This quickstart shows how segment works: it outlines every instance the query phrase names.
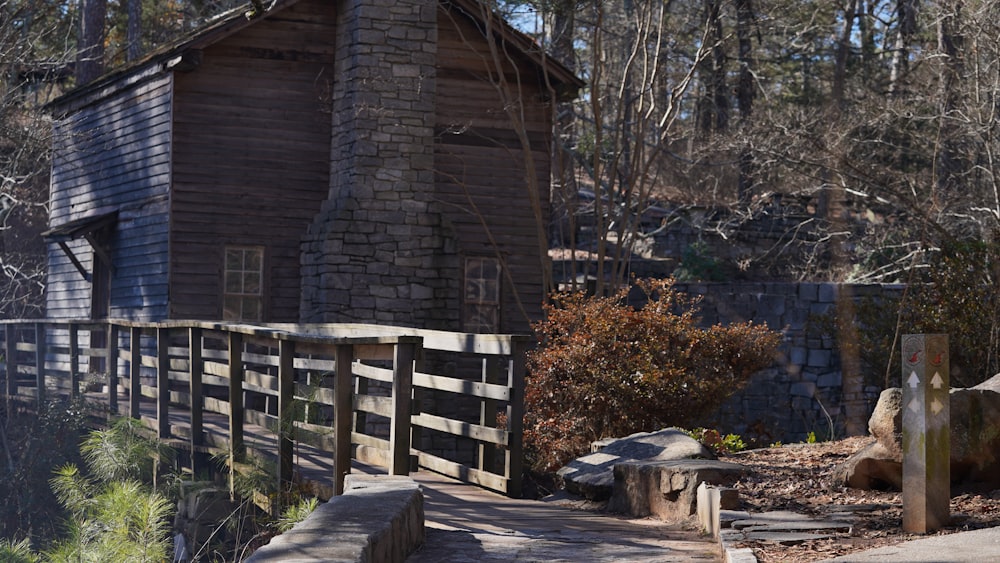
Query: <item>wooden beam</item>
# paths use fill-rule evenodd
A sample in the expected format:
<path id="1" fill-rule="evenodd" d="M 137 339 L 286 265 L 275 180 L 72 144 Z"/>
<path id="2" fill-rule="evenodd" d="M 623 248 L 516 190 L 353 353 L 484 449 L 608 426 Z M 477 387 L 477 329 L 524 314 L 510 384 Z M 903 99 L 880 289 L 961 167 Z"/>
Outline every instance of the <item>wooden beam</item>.
<path id="1" fill-rule="evenodd" d="M 408 343 L 401 343 L 396 345 L 395 356 L 393 365 L 394 375 L 392 386 L 392 417 L 390 423 L 390 449 L 391 461 L 389 469 L 389 473 L 393 475 L 409 475 L 410 438 L 413 361 L 415 357 L 416 345 Z"/>
<path id="2" fill-rule="evenodd" d="M 520 499 L 522 492 L 524 395 L 526 363 L 526 357 L 529 341 L 519 339 L 515 344 L 508 362 L 508 384 L 511 395 L 507 408 L 507 420 L 508 446 L 505 452 L 505 468 L 504 473 L 508 481 L 507 493 L 509 497 Z"/>
<path id="3" fill-rule="evenodd" d="M 141 341 L 142 329 L 138 327 L 130 327 L 129 371 L 130 376 L 129 389 L 129 417 L 136 419 L 140 419 L 140 404 L 142 393 L 141 377 L 142 359 Z"/>
<path id="4" fill-rule="evenodd" d="M 169 346 L 170 328 L 160 328 L 156 330 L 157 346 L 157 367 L 156 371 L 157 383 L 157 432 L 160 439 L 170 438 L 169 409 L 170 394 L 169 367 Z"/>
<path id="5" fill-rule="evenodd" d="M 117 392 L 119 383 L 118 370 L 118 335 L 119 327 L 112 323 L 108 323 L 107 328 L 105 358 L 106 367 L 108 375 L 109 410 L 111 415 L 117 415 L 119 411 L 118 406 L 118 394 Z"/>
<path id="6" fill-rule="evenodd" d="M 204 444 L 203 425 L 203 414 L 204 408 L 203 385 L 202 336 L 202 330 L 198 328 L 189 328 L 189 380 L 191 423 L 191 435 L 190 439 L 193 451 Z"/>
<path id="7" fill-rule="evenodd" d="M 294 377 L 294 366 L 295 342 L 290 340 L 281 340 L 279 344 L 278 373 L 278 406 L 277 410 L 278 420 L 277 436 L 278 446 L 278 501 L 275 508 L 280 508 L 281 493 L 292 481 L 293 472 L 294 434 L 295 430 L 293 405 Z"/>
<path id="8" fill-rule="evenodd" d="M 352 366 L 354 359 L 354 351 L 352 345 L 341 344 L 336 347 L 336 365 L 334 385 L 335 398 L 334 417 L 334 495 L 341 495 L 344 491 L 344 478 L 350 472 L 351 452 L 352 417 L 353 412 L 352 405 L 353 377 Z"/>
<path id="9" fill-rule="evenodd" d="M 237 469 L 237 464 L 242 462 L 245 458 L 243 423 L 244 419 L 243 396 L 243 361 L 242 357 L 243 345 L 243 335 L 236 332 L 228 332 L 228 368 L 229 390 L 228 396 L 229 418 L 229 485 L 231 497 L 235 498 L 235 480 Z"/>
<path id="10" fill-rule="evenodd" d="M 69 362 L 71 393 L 71 398 L 75 399 L 79 397 L 80 393 L 79 330 L 79 325 L 75 323 L 68 324 L 69 352 Z"/>
<path id="11" fill-rule="evenodd" d="M 46 390 L 45 381 L 45 367 L 46 345 L 46 327 L 44 323 L 37 322 L 35 325 L 35 342 L 36 346 L 35 351 L 36 382 L 37 388 L 36 396 L 37 400 L 37 404 L 41 407 L 45 401 Z"/>

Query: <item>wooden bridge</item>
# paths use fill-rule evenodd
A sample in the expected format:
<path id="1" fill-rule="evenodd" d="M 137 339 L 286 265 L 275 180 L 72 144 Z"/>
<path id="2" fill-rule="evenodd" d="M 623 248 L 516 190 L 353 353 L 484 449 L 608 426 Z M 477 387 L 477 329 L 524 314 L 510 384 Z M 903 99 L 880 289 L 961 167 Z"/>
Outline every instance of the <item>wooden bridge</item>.
<path id="1" fill-rule="evenodd" d="M 129 416 L 142 420 L 160 439 L 190 453 L 192 471 L 210 455 L 226 455 L 234 468 L 254 454 L 275 461 L 277 483 L 303 482 L 322 498 L 341 493 L 353 458 L 384 467 L 390 474 L 405 475 L 420 467 L 514 497 L 521 495 L 524 359 L 529 337 L 453 333 L 372 325 L 346 324 L 257 326 L 193 321 L 141 322 L 105 321 L 1 321 L 6 401 L 45 401 L 53 397 L 80 398 L 105 409 L 109 416 Z"/>

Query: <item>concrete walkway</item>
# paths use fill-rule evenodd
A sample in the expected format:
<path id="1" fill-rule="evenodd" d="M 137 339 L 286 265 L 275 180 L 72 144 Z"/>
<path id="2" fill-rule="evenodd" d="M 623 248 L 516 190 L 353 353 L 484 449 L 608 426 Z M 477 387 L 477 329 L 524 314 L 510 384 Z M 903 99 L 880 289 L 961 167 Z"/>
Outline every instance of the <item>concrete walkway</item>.
<path id="1" fill-rule="evenodd" d="M 884 562 L 907 563 L 976 563 L 1000 561 L 1000 528 L 987 528 L 979 530 L 929 537 L 839 557 L 827 561 L 841 563 L 880 563 Z"/>
<path id="2" fill-rule="evenodd" d="M 573 509 L 538 501 L 514 500 L 425 471 L 410 475 L 422 486 L 425 497 L 426 541 L 424 546 L 407 559 L 407 563 L 468 563 L 509 561 L 532 562 L 614 562 L 720 562 L 717 543 L 695 531 L 647 519 L 624 519 L 608 515 Z"/>

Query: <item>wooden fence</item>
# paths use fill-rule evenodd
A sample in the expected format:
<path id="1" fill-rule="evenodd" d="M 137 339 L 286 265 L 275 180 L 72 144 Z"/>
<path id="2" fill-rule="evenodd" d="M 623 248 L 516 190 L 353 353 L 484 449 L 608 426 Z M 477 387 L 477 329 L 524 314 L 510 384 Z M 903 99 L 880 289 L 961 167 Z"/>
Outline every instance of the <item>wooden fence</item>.
<path id="1" fill-rule="evenodd" d="M 520 336 L 465 334 L 357 324 L 296 325 L 245 325 L 190 321 L 145 322 L 115 321 L 2 321 L 4 387 L 8 403 L 14 400 L 44 401 L 57 397 L 79 397 L 105 406 L 111 416 L 130 416 L 141 420 L 161 438 L 196 453 L 226 453 L 233 465 L 251 453 L 276 458 L 277 478 L 282 484 L 306 472 L 303 451 L 332 453 L 332 494 L 342 493 L 344 475 L 349 472 L 352 454 L 385 467 L 392 474 L 404 474 L 419 466 L 516 497 L 521 494 L 524 355 L 530 339 Z M 473 445 L 470 463 L 422 446 L 428 433 L 446 434 Z M 430 365 L 452 372 L 448 376 L 428 373 Z M 469 418 L 469 401 L 478 405 L 478 414 Z M 466 409 L 454 408 L 465 401 Z"/>

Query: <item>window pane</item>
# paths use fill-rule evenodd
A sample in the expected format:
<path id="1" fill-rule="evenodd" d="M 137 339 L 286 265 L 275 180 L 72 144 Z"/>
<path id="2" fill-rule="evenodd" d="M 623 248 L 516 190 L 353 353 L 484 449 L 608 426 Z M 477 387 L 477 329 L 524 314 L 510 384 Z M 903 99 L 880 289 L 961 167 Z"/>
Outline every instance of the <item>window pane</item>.
<path id="1" fill-rule="evenodd" d="M 463 320 L 464 330 L 471 332 L 484 333 L 497 333 L 500 328 L 500 265 L 498 260 L 494 258 L 478 257 L 467 257 L 465 263 L 465 275 L 463 295 Z"/>
<path id="2" fill-rule="evenodd" d="M 261 274 L 256 271 L 249 271 L 244 274 L 242 292 L 246 294 L 261 295 Z"/>
<path id="3" fill-rule="evenodd" d="M 226 254 L 226 271 L 241 270 L 242 268 L 242 254 L 240 250 L 227 249 Z"/>
<path id="4" fill-rule="evenodd" d="M 262 248 L 231 247 L 225 249 L 225 270 L 223 274 L 223 320 L 234 320 L 257 321 L 263 320 L 263 264 L 264 260 Z"/>

